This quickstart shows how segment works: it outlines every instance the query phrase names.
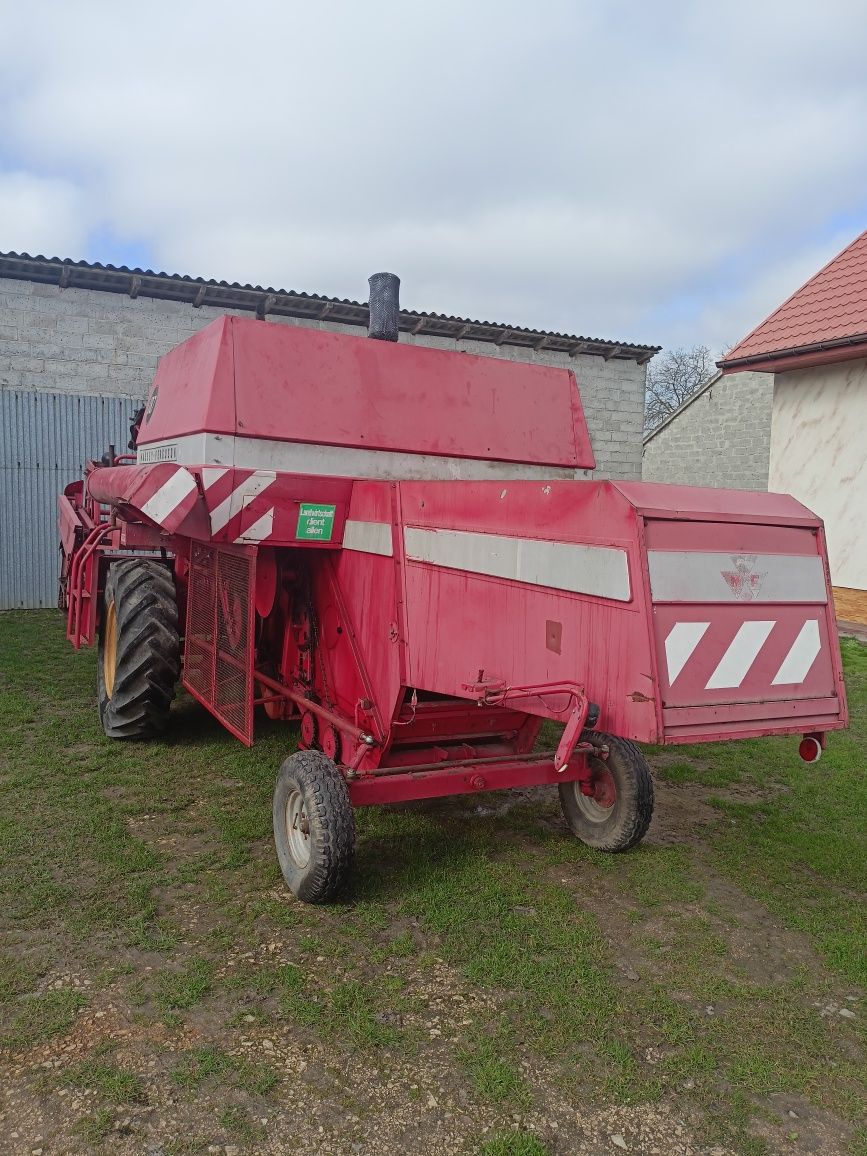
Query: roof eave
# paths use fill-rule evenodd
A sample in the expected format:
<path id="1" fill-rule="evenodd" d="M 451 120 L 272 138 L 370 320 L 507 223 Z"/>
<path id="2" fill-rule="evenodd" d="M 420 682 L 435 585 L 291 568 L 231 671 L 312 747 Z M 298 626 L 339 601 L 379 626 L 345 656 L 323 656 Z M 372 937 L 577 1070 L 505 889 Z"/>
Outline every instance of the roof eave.
<path id="1" fill-rule="evenodd" d="M 175 275 L 147 270 L 12 253 L 0 253 L 0 277 L 71 287 L 183 302 L 198 308 L 204 306 L 253 312 L 260 318 L 285 316 L 313 322 L 323 321 L 367 327 L 369 316 L 368 305 L 352 300 Z M 467 341 L 482 341 L 540 351 L 566 352 L 572 358 L 584 354 L 645 365 L 662 348 L 522 328 L 431 313 L 400 310 L 400 329 L 405 333 Z"/>
<path id="2" fill-rule="evenodd" d="M 867 332 L 829 341 L 787 348 L 736 358 L 721 359 L 717 364 L 724 374 L 748 370 L 772 373 L 857 359 L 867 356 Z"/>

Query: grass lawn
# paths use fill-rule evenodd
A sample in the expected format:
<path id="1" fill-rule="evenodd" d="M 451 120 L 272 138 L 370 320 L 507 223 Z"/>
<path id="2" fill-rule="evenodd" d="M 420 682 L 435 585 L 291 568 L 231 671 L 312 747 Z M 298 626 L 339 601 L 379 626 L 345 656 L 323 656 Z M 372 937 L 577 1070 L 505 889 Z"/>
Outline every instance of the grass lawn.
<path id="1" fill-rule="evenodd" d="M 0 614 L 0 1150 L 9 1150 L 153 1152 L 449 1152 L 495 1156 L 556 1156 L 584 1152 L 728 1153 L 866 1152 L 864 1039 L 867 710 L 867 647 L 843 644 L 853 724 L 812 768 L 799 762 L 792 738 L 656 751 L 657 817 L 643 846 L 621 857 L 593 853 L 569 837 L 553 793 L 517 792 L 358 812 L 358 866 L 352 892 L 337 906 L 317 910 L 297 903 L 283 887 L 270 839 L 270 797 L 277 766 L 295 741 L 295 730 L 262 720 L 254 749 L 248 752 L 184 695 L 164 742 L 122 744 L 103 738 L 94 704 L 94 653 L 70 651 L 57 613 Z"/>

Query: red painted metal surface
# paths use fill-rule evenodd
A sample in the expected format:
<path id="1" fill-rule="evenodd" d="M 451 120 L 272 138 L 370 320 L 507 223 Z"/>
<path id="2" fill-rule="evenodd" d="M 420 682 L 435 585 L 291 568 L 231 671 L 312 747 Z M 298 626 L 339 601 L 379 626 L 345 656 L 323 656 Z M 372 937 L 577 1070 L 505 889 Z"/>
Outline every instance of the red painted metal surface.
<path id="1" fill-rule="evenodd" d="M 207 431 L 219 433 L 234 433 L 236 426 L 234 387 L 234 362 L 232 344 L 233 326 L 226 317 L 217 320 L 161 358 L 148 397 L 138 440 L 140 446 L 153 441 Z"/>
<path id="2" fill-rule="evenodd" d="M 87 494 L 92 500 L 117 506 L 127 506 L 168 533 L 180 532 L 199 538 L 210 537 L 210 527 L 197 476 L 180 465 L 161 463 L 149 465 L 125 465 L 95 469 L 87 476 Z"/>
<path id="3" fill-rule="evenodd" d="M 638 513 L 647 518 L 659 518 L 728 525 L 746 523 L 753 523 L 765 526 L 821 526 L 821 520 L 792 496 L 782 494 L 669 485 L 649 482 L 618 482 L 610 483 Z"/>
<path id="4" fill-rule="evenodd" d="M 257 702 L 274 718 L 302 717 L 305 745 L 323 744 L 346 770 L 353 801 L 360 804 L 580 779 L 603 806 L 610 792 L 605 774 L 591 781 L 579 741 L 591 702 L 598 710 L 597 730 L 640 741 L 670 743 L 775 734 L 823 735 L 846 724 L 846 706 L 821 522 L 789 497 L 627 483 L 563 481 L 375 481 L 194 460 L 89 468 L 84 487 L 69 486 L 59 506 L 70 637 L 75 645 L 94 641 L 109 552 L 159 551 L 173 567 L 185 640 L 183 683 L 234 734 L 249 745 Z M 228 319 L 211 327 L 161 362 L 144 434 L 154 446 L 162 439 L 203 434 L 371 450 L 464 455 L 557 465 L 586 463 L 586 430 L 570 373 Z M 543 718 L 566 725 L 556 758 L 531 754 Z"/>
<path id="5" fill-rule="evenodd" d="M 239 318 L 221 318 L 162 358 L 149 399 L 139 441 L 140 446 L 203 431 L 287 443 L 303 443 L 593 469 L 595 463 L 574 374 L 569 370 L 449 352 Z"/>
<path id="6" fill-rule="evenodd" d="M 677 624 L 708 620 L 707 629 L 673 683 L 663 669 L 661 681 L 663 707 L 755 702 L 765 704 L 770 714 L 774 700 L 824 699 L 833 696 L 836 688 L 831 656 L 828 617 L 824 607 L 801 604 L 762 604 L 690 605 L 657 605 L 654 618 L 658 654 L 664 652 L 666 638 Z M 771 623 L 769 634 L 737 686 L 713 687 L 708 684 L 745 623 Z M 796 683 L 774 685 L 772 681 L 805 625 L 816 622 L 820 648 L 809 670 Z"/>
<path id="7" fill-rule="evenodd" d="M 583 756 L 572 761 L 563 773 L 558 773 L 550 756 L 538 758 L 503 759 L 487 763 L 439 768 L 432 770 L 418 770 L 400 774 L 373 776 L 351 780 L 349 785 L 350 797 L 355 806 L 400 802 L 465 793 L 481 793 L 486 791 L 530 786 L 555 785 L 564 782 L 577 781 L 588 774 Z"/>

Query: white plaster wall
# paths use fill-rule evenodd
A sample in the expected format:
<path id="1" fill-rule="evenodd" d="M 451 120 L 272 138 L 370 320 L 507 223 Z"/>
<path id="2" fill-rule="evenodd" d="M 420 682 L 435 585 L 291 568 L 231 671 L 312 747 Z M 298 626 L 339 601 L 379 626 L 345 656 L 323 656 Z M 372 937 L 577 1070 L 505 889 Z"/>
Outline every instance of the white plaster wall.
<path id="1" fill-rule="evenodd" d="M 771 429 L 769 490 L 793 494 L 825 521 L 832 581 L 837 586 L 867 590 L 867 358 L 855 361 L 776 374 Z"/>

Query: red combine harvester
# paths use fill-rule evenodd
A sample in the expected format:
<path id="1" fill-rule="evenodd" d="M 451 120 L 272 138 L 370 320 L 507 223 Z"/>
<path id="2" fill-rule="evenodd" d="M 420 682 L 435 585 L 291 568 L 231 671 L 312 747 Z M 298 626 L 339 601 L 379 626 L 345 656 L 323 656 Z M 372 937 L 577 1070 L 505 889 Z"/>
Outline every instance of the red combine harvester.
<path id="1" fill-rule="evenodd" d="M 355 806 L 556 783 L 570 830 L 592 847 L 619 852 L 644 837 L 653 810 L 652 774 L 636 742 L 666 744 L 800 733 L 802 758 L 818 759 L 828 731 L 845 727 L 848 717 L 821 521 L 789 496 L 580 479 L 595 463 L 573 372 L 397 344 L 396 277 L 371 278 L 371 334 L 376 340 L 240 318 L 221 318 L 162 358 L 133 441 L 135 455 L 108 454 L 60 497 L 61 601 L 72 646 L 98 642 L 98 711 L 108 737 L 142 739 L 163 731 L 178 681 L 242 743 L 252 744 L 255 708 L 300 725 L 299 749 L 278 770 L 273 806 L 275 843 L 285 880 L 299 898 L 320 903 L 335 895 L 352 867 Z M 566 724 L 556 751 L 534 750 L 544 718 Z"/>

